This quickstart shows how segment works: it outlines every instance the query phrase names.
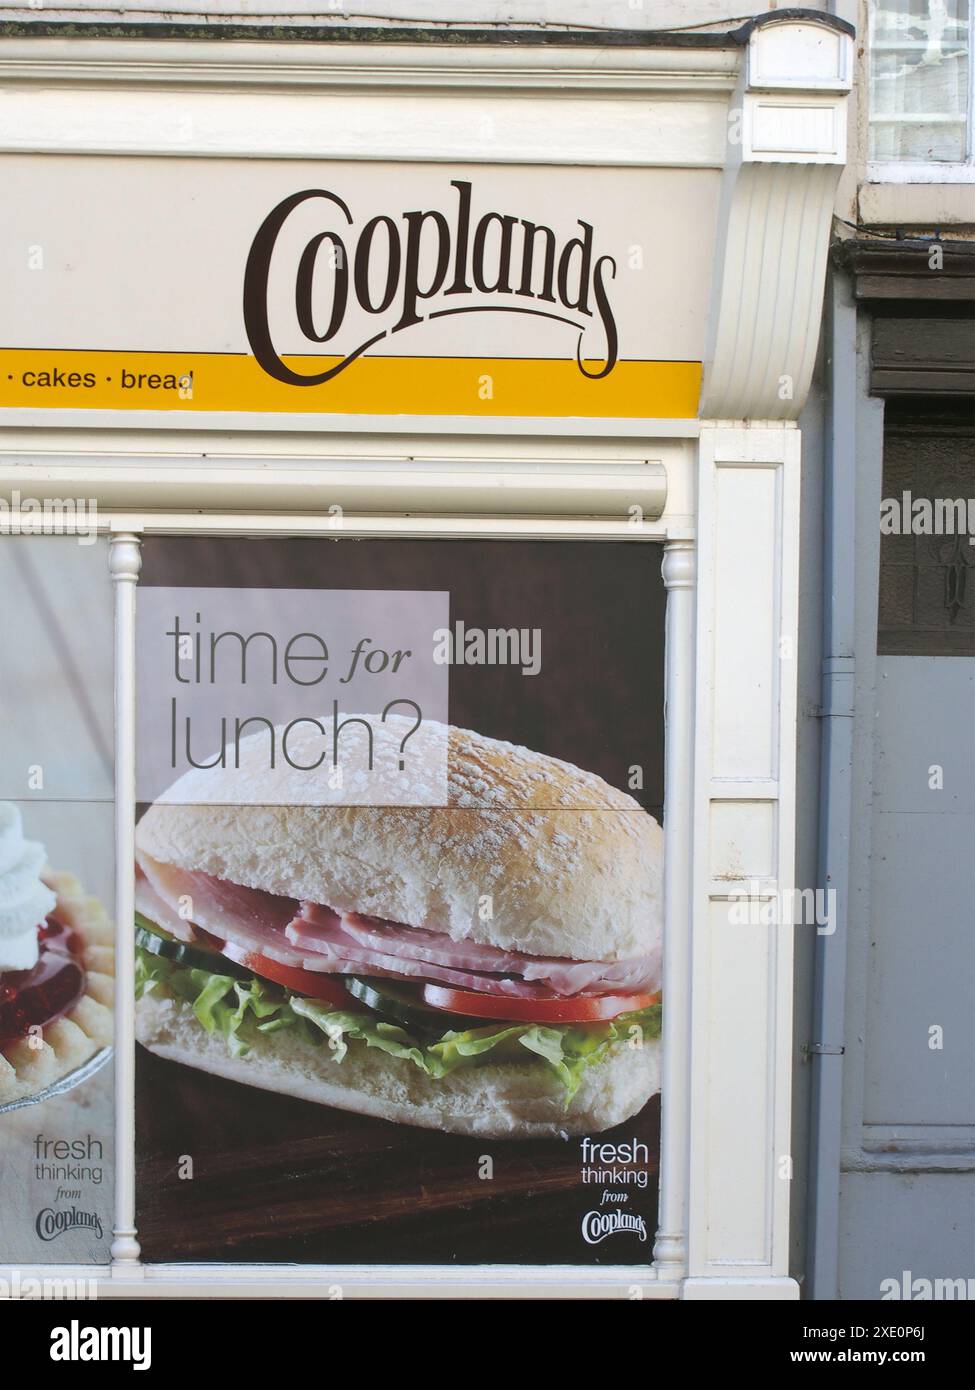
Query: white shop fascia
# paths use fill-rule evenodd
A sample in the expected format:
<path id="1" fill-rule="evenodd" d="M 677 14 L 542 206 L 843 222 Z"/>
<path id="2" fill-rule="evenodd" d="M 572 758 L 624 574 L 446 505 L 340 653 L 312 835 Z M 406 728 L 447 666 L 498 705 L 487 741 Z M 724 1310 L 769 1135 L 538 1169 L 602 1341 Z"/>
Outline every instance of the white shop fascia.
<path id="1" fill-rule="evenodd" d="M 800 433 L 796 426 L 816 354 L 834 192 L 845 158 L 852 32 L 834 19 L 765 15 L 732 35 L 652 36 L 638 46 L 368 42 L 277 43 L 138 38 L 2 38 L 0 154 L 8 238 L 16 248 L 0 354 L 0 493 L 97 499 L 100 523 L 115 535 L 113 573 L 123 591 L 138 572 L 138 538 L 146 532 L 328 533 L 339 514 L 346 535 L 614 537 L 660 543 L 668 592 L 665 1020 L 660 1224 L 646 1297 L 797 1297 L 788 1262 L 792 937 L 782 928 L 726 929 L 730 896 L 746 891 L 764 900 L 793 889 Z M 180 1285 L 192 1291 L 328 1288 L 313 1272 L 145 1270 L 120 1238 L 110 1293 Z M 453 1283 L 546 1292 L 551 1271 L 450 1271 Z M 560 1273 L 559 1287 L 618 1296 L 634 1284 L 632 1268 Z M 396 1285 L 397 1271 L 368 1270 L 342 1283 L 363 1290 Z M 131 1174 L 122 1156 L 118 1231 L 131 1227 Z M 411 1293 L 440 1288 L 436 1272 L 413 1271 Z M 118 1017 L 120 1047 L 132 1023 L 123 994 Z"/>

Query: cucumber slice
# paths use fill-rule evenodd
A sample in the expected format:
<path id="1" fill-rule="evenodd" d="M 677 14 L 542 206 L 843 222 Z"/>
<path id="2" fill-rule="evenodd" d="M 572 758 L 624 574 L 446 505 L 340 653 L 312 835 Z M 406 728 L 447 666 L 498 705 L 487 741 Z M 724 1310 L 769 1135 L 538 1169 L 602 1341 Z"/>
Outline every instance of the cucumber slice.
<path id="1" fill-rule="evenodd" d="M 415 1032 L 439 1038 L 447 1031 L 463 1031 L 470 1027 L 484 1027 L 484 1020 L 468 1019 L 427 1006 L 408 991 L 384 979 L 344 975 L 340 977 L 350 994 L 380 1015 Z"/>
<path id="2" fill-rule="evenodd" d="M 179 941 L 137 912 L 135 918 L 135 940 L 138 947 L 188 968 L 202 969 L 212 974 L 243 980 L 254 979 L 253 973 L 218 952 L 199 945 Z"/>

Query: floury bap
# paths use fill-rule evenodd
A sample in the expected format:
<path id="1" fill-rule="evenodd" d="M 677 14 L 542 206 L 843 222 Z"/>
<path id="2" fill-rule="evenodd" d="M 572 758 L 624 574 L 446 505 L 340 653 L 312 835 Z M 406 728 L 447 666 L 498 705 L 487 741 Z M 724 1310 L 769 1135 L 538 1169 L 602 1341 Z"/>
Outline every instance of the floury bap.
<path id="1" fill-rule="evenodd" d="M 324 767 L 302 773 L 292 764 L 314 764 L 315 734 L 296 729 L 293 763 L 268 767 L 266 741 L 259 735 L 239 743 L 239 766 L 190 770 L 149 809 L 137 828 L 137 1034 L 157 1055 L 255 1086 L 386 1119 L 459 1133 L 515 1137 L 599 1132 L 633 1116 L 659 1088 L 663 832 L 630 796 L 567 762 L 463 729 L 446 726 L 446 796 L 437 804 L 336 804 Z M 424 731 L 410 745 L 410 784 L 419 788 L 439 774 L 443 744 Z M 253 784 L 253 799 L 229 805 L 224 791 Z M 398 746 L 400 731 L 375 731 Z"/>

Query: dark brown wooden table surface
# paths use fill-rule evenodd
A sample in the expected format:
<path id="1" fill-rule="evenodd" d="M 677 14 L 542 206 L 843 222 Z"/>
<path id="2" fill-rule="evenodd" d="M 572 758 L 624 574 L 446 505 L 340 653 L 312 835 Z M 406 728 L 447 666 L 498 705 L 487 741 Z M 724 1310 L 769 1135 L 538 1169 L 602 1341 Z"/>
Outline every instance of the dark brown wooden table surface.
<path id="1" fill-rule="evenodd" d="M 137 1223 L 145 1261 L 242 1261 L 350 1263 L 648 1263 L 656 1221 L 660 1098 L 654 1098 L 637 1117 L 599 1137 L 608 1142 L 643 1140 L 651 1155 L 646 1188 L 631 1183 L 612 1189 L 629 1193 L 619 1209 L 643 1216 L 649 1237 L 645 1243 L 627 1231 L 590 1246 L 580 1234 L 583 1214 L 599 1207 L 604 1187 L 582 1182 L 580 1139 L 500 1141 L 449 1135 L 347 1113 L 230 1082 L 155 1057 L 139 1047 L 137 1075 Z M 493 1158 L 493 1179 L 477 1176 L 483 1155 Z M 193 1178 L 178 1176 L 186 1157 L 192 1160 Z"/>

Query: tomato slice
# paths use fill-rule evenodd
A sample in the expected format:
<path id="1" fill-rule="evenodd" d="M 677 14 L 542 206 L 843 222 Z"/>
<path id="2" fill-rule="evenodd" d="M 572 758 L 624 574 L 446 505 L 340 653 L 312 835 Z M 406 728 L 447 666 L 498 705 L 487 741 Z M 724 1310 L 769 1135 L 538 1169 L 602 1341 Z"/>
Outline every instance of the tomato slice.
<path id="1" fill-rule="evenodd" d="M 360 1007 L 344 988 L 339 979 L 328 975 L 282 964 L 267 956 L 231 942 L 224 942 L 221 946 L 221 953 L 258 976 L 280 985 L 301 996 L 325 1001 L 343 1010 L 358 1011 Z"/>
<path id="2" fill-rule="evenodd" d="M 425 984 L 422 990 L 423 1001 L 431 1007 L 479 1018 L 507 1020 L 515 1022 L 562 1023 L 606 1021 L 624 1013 L 637 1011 L 659 1001 L 661 994 L 609 995 L 579 995 L 567 998 L 535 999 L 521 999 L 455 989 L 435 984 Z"/>

